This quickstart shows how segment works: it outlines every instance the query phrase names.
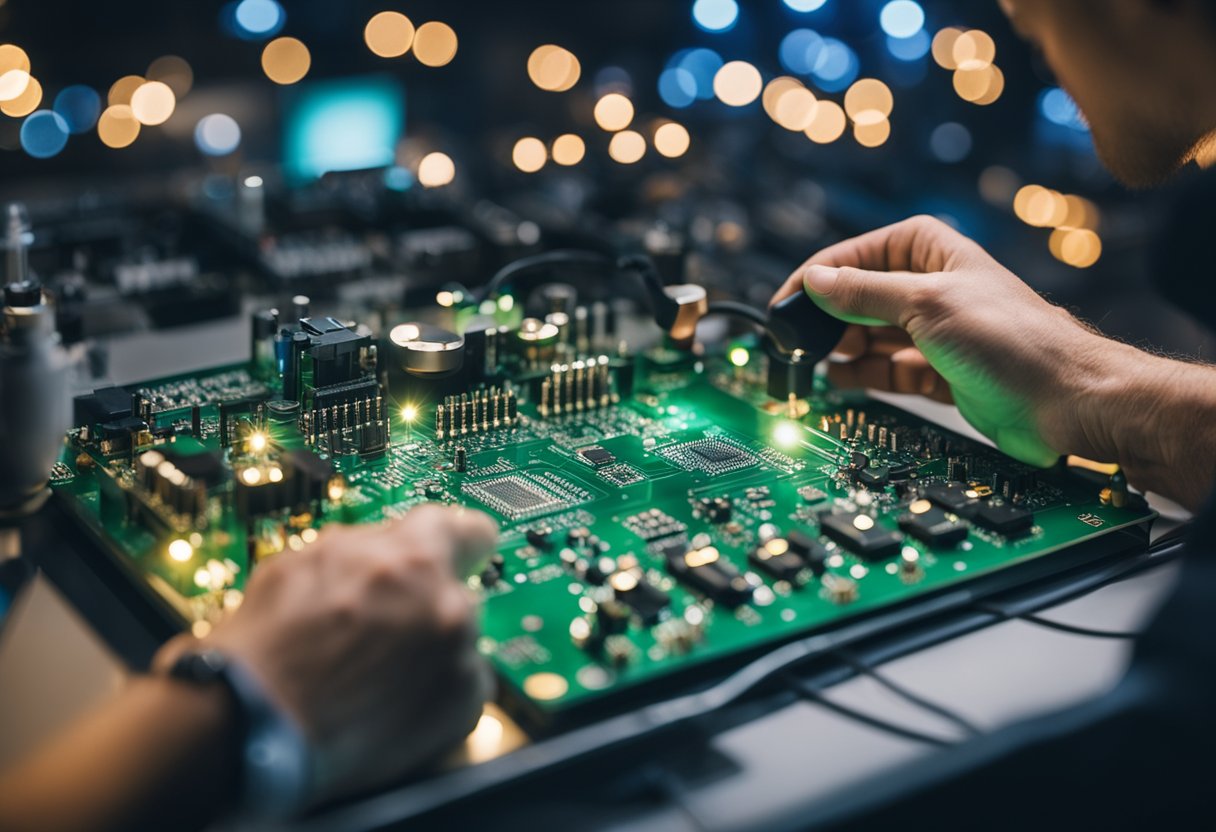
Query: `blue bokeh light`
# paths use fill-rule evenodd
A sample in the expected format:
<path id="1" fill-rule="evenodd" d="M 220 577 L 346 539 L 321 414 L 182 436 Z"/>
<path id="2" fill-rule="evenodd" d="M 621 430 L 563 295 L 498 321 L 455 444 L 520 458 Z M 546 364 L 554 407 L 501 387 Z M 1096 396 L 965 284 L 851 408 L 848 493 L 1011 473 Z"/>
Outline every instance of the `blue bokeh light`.
<path id="1" fill-rule="evenodd" d="M 779 61 L 786 70 L 792 73 L 802 75 L 810 75 L 817 59 L 824 45 L 824 39 L 815 31 L 808 29 L 795 29 L 787 34 L 782 40 L 778 52 Z"/>
<path id="2" fill-rule="evenodd" d="M 925 21 L 924 11 L 916 0 L 891 0 L 881 10 L 879 19 L 881 27 L 886 34 L 896 38 L 909 38 L 923 29 Z"/>
<path id="3" fill-rule="evenodd" d="M 856 78 L 859 72 L 860 66 L 856 53 L 841 41 L 833 38 L 824 38 L 822 47 L 819 51 L 810 72 L 818 86 L 827 92 L 840 92 L 849 86 Z"/>
<path id="4" fill-rule="evenodd" d="M 678 51 L 668 62 L 667 69 L 682 69 L 692 77 L 695 85 L 695 97 L 699 100 L 708 100 L 714 97 L 713 86 L 714 76 L 724 64 L 722 57 L 715 51 L 707 48 L 696 48 Z"/>
<path id="5" fill-rule="evenodd" d="M 661 98 L 668 106 L 676 108 L 683 108 L 692 104 L 697 99 L 697 83 L 695 77 L 686 69 L 679 67 L 673 67 L 665 70 L 661 73 L 658 83 L 658 91 Z"/>
<path id="6" fill-rule="evenodd" d="M 697 26 L 708 32 L 725 32 L 733 28 L 738 19 L 739 9 L 736 0 L 695 0 L 692 10 L 693 19 Z"/>
<path id="7" fill-rule="evenodd" d="M 91 130 L 96 123 L 101 111 L 101 97 L 95 90 L 85 85 L 71 85 L 61 90 L 54 100 L 52 108 L 63 120 L 71 133 L 80 134 Z"/>
<path id="8" fill-rule="evenodd" d="M 220 9 L 220 24 L 223 31 L 232 36 L 246 40 L 260 40 L 274 36 L 282 30 L 286 22 L 286 12 L 278 0 L 231 0 Z"/>
<path id="9" fill-rule="evenodd" d="M 195 127 L 194 136 L 196 145 L 201 152 L 210 156 L 224 156 L 236 150 L 241 140 L 241 131 L 239 125 L 231 116 L 221 113 L 215 113 L 202 117 Z"/>
<path id="10" fill-rule="evenodd" d="M 969 155 L 973 144 L 971 133 L 964 125 L 954 122 L 947 122 L 937 126 L 932 132 L 929 141 L 930 151 L 937 160 L 946 163 L 956 163 L 961 161 Z"/>
<path id="11" fill-rule="evenodd" d="M 912 36 L 904 38 L 887 37 L 887 47 L 892 56 L 901 61 L 914 61 L 925 57 L 930 52 L 932 39 L 926 30 L 922 29 Z"/>
<path id="12" fill-rule="evenodd" d="M 810 12 L 815 11 L 824 6 L 827 0 L 784 0 L 785 5 L 792 10 L 798 12 Z"/>
<path id="13" fill-rule="evenodd" d="M 1065 91 L 1058 87 L 1054 87 L 1044 90 L 1039 97 L 1039 108 L 1045 118 L 1052 123 L 1081 132 L 1088 132 L 1088 126 L 1081 112 L 1073 100 Z"/>
<path id="14" fill-rule="evenodd" d="M 63 117 L 51 110 L 43 109 L 34 112 L 25 119 L 20 130 L 20 140 L 22 148 L 32 157 L 40 159 L 50 158 L 61 152 L 66 145 L 70 134 L 67 124 Z"/>

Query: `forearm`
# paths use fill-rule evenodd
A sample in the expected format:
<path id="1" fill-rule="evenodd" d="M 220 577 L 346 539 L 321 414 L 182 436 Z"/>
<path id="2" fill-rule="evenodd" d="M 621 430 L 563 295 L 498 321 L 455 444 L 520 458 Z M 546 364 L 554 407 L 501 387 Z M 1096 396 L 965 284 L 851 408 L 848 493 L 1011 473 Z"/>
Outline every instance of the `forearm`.
<path id="1" fill-rule="evenodd" d="M 1139 490 L 1158 493 L 1196 511 L 1211 491 L 1216 474 L 1216 367 L 1163 358 L 1123 345 L 1114 345 L 1109 352 L 1110 369 L 1082 409 L 1087 415 L 1087 434 L 1098 459 L 1118 462 L 1131 484 Z"/>
<path id="2" fill-rule="evenodd" d="M 29 829 L 44 832 L 141 828 L 194 829 L 209 823 L 231 804 L 237 781 L 237 742 L 231 703 L 222 687 L 201 688 L 160 677 L 136 678 L 116 699 L 93 712 L 23 763 L 0 775 L 0 828 L 12 832 Z"/>

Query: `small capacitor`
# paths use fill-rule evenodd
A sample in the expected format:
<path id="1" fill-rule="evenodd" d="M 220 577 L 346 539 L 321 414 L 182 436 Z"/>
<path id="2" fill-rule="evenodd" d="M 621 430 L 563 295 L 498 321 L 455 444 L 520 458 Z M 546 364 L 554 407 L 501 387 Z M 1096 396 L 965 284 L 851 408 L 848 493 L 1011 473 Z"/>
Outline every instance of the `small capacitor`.
<path id="1" fill-rule="evenodd" d="M 455 449 L 454 458 L 455 471 L 463 473 L 467 470 L 467 453 L 464 446 L 459 446 Z"/>

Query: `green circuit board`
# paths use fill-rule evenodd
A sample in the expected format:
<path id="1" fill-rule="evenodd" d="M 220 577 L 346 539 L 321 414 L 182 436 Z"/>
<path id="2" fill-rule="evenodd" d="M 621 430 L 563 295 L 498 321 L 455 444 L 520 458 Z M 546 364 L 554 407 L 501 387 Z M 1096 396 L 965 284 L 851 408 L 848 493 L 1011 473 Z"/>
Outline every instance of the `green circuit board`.
<path id="1" fill-rule="evenodd" d="M 240 602 L 246 580 L 260 558 L 293 556 L 326 522 L 361 523 L 396 517 L 422 502 L 462 503 L 491 513 L 501 524 L 500 555 L 468 584 L 483 599 L 480 646 L 511 695 L 549 718 L 719 659 L 739 655 L 988 574 L 1151 519 L 1152 513 L 1062 469 L 1039 471 L 877 400 L 831 391 L 821 380 L 808 398 L 779 402 L 766 395 L 761 354 L 739 367 L 740 354 L 699 358 L 661 349 L 599 361 L 602 384 L 557 404 L 552 391 L 567 382 L 547 373 L 531 384 L 499 382 L 466 397 L 417 403 L 370 399 L 326 430 L 298 412 L 281 419 L 261 406 L 283 398 L 282 380 L 244 364 L 136 385 L 145 410 L 124 444 L 82 424 L 71 431 L 53 480 L 55 488 L 136 582 L 165 604 L 179 624 L 204 630 Z M 325 462 L 321 491 L 285 507 L 257 502 L 273 480 L 303 480 L 311 461 Z M 355 425 L 384 423 L 383 448 L 361 453 Z M 179 480 L 205 482 L 182 497 Z M 232 401 L 257 402 L 234 416 Z"/>

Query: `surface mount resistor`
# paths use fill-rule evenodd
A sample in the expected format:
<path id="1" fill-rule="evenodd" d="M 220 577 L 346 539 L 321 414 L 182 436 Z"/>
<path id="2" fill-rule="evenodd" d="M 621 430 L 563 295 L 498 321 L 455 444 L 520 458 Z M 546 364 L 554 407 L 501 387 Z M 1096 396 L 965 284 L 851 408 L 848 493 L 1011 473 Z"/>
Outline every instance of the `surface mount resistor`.
<path id="1" fill-rule="evenodd" d="M 445 418 L 446 412 L 444 404 L 439 404 L 436 409 L 435 416 L 435 435 L 437 440 L 441 440 L 445 438 L 446 434 Z"/>

